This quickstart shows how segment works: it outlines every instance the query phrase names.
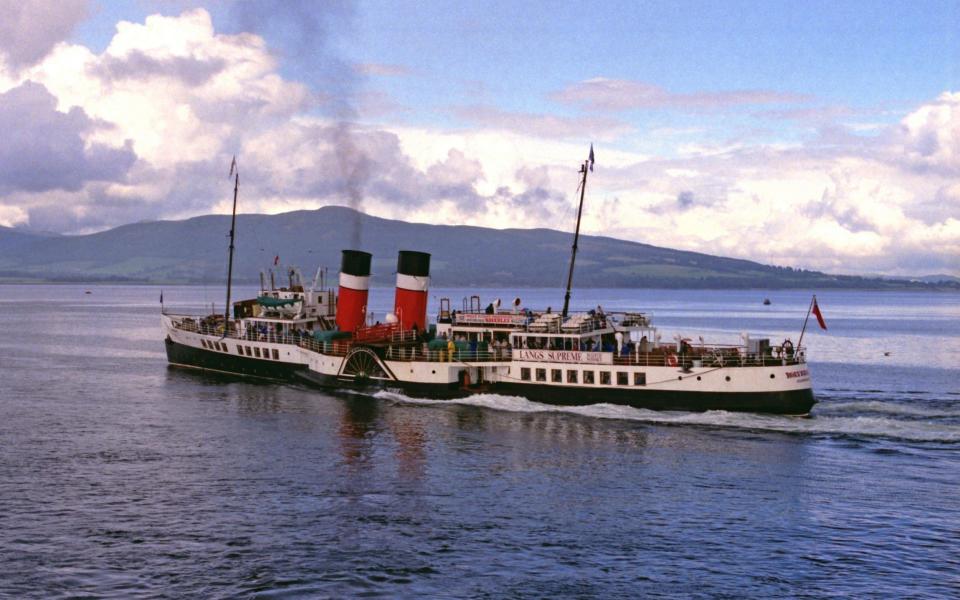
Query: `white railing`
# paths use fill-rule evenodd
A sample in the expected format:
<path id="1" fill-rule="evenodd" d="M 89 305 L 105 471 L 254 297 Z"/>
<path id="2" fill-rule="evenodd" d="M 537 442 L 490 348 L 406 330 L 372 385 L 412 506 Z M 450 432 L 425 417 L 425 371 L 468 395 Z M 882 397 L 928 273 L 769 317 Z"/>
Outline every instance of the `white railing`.
<path id="1" fill-rule="evenodd" d="M 805 348 L 801 347 L 794 349 L 781 346 L 770 347 L 771 353 L 747 353 L 742 346 L 732 345 L 690 346 L 683 352 L 677 353 L 672 346 L 661 346 L 644 352 L 612 353 L 614 365 L 723 368 L 792 365 L 806 363 Z M 345 356 L 354 345 L 352 340 L 319 341 L 309 335 L 285 335 L 272 332 L 259 332 L 249 329 L 242 335 L 232 329 L 224 336 L 222 322 L 218 325 L 205 324 L 202 320 L 186 317 L 172 319 L 173 326 L 178 329 L 215 337 L 228 339 L 293 345 L 315 352 L 331 356 Z M 453 349 L 429 349 L 425 343 L 417 344 L 412 336 L 405 336 L 398 332 L 396 344 L 384 347 L 384 356 L 389 360 L 438 362 L 489 362 L 514 360 L 511 348 L 490 349 L 485 351 Z"/>

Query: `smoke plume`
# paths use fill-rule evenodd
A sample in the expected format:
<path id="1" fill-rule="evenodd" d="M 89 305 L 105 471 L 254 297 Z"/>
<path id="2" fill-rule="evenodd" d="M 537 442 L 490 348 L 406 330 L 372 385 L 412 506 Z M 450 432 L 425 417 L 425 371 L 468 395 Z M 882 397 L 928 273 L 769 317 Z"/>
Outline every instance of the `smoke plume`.
<path id="1" fill-rule="evenodd" d="M 362 81 L 360 72 L 337 54 L 336 46 L 354 35 L 355 19 L 355 2 L 348 0 L 317 2 L 310 0 L 287 0 L 278 3 L 271 0 L 247 0 L 233 4 L 232 13 L 240 30 L 260 34 L 268 40 L 284 40 L 284 46 L 273 49 L 282 56 L 296 54 L 297 61 L 285 61 L 284 66 L 302 81 L 315 81 L 318 88 L 314 90 L 323 101 L 319 109 L 336 122 L 332 141 L 346 202 L 355 212 L 351 238 L 352 248 L 360 249 L 362 241 L 362 228 L 363 194 L 369 175 L 369 160 L 356 141 L 357 98 Z"/>

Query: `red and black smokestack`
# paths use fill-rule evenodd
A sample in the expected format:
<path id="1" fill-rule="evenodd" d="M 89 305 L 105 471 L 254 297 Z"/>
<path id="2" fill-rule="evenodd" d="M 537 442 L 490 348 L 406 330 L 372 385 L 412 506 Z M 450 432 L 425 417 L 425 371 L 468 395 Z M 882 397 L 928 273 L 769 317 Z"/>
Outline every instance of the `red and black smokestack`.
<path id="1" fill-rule="evenodd" d="M 337 304 L 336 321 L 339 330 L 345 332 L 352 332 L 365 324 L 372 256 L 370 253 L 354 250 L 343 250 L 341 266 L 339 277 L 339 287 Z"/>
<path id="2" fill-rule="evenodd" d="M 421 331 L 425 330 L 426 324 L 427 306 L 429 279 L 430 254 L 421 252 L 401 250 L 398 257 L 396 290 L 394 311 L 403 329 L 408 330 L 415 326 Z"/>

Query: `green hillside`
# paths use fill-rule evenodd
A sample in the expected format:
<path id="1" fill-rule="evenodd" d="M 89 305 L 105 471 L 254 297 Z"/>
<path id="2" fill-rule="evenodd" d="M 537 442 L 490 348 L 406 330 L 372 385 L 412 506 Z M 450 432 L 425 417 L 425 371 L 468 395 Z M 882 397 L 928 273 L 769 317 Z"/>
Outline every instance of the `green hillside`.
<path id="1" fill-rule="evenodd" d="M 374 284 L 390 285 L 393 281 L 397 251 L 402 248 L 433 253 L 432 279 L 437 286 L 563 287 L 573 234 L 545 229 L 495 229 L 410 223 L 367 216 L 342 207 L 327 207 L 312 211 L 299 211 L 276 215 L 239 215 L 237 219 L 237 251 L 234 274 L 238 281 L 256 281 L 259 271 L 271 266 L 274 256 L 280 255 L 282 265 L 298 265 L 309 278 L 319 265 L 337 273 L 340 250 L 351 246 L 355 219 L 359 219 L 362 236 L 361 248 L 374 254 Z M 80 236 L 40 236 L 0 227 L 0 279 L 152 282 L 157 283 L 210 283 L 225 279 L 229 217 L 217 215 L 174 221 L 136 223 L 95 234 Z M 574 284 L 593 287 L 744 288 L 845 288 L 922 289 L 933 284 L 824 274 L 664 248 L 606 237 L 582 236 Z"/>

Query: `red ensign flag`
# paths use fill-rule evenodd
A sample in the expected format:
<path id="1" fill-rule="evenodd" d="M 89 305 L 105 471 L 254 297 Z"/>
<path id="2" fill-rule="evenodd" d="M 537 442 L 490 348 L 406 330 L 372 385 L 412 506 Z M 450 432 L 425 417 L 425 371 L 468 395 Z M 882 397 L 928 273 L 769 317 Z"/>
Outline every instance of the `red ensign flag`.
<path id="1" fill-rule="evenodd" d="M 812 311 L 816 317 L 819 325 L 823 330 L 827 330 L 827 327 L 825 323 L 824 319 L 817 303 L 816 298 L 814 298 L 813 306 Z"/>
<path id="2" fill-rule="evenodd" d="M 278 265 L 279 259 L 279 255 L 276 255 L 274 261 L 274 266 Z"/>

